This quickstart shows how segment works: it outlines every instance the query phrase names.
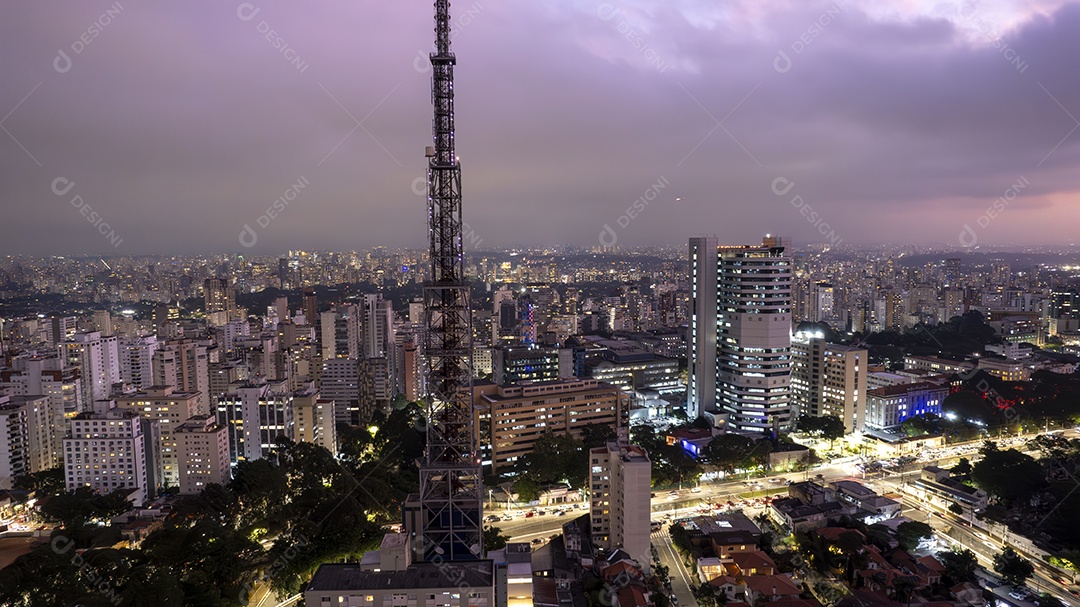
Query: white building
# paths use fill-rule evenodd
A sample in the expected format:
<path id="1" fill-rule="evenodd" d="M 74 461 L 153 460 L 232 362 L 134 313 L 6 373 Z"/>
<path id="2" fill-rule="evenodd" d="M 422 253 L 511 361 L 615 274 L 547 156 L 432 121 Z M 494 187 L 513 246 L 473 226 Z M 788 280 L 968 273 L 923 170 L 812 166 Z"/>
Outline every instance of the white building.
<path id="1" fill-rule="evenodd" d="M 784 256 L 784 246 L 779 238 L 765 237 L 762 246 L 719 246 L 714 237 L 690 238 L 689 262 L 692 289 L 691 301 L 689 381 L 687 410 L 691 418 L 709 414 L 729 414 L 729 422 L 735 429 L 760 432 L 778 422 L 781 428 L 788 428 L 791 422 L 790 391 L 791 261 Z"/>
<path id="2" fill-rule="evenodd" d="M 127 489 L 134 492 L 133 498 L 136 504 L 145 503 L 154 493 L 153 473 L 156 467 L 156 450 L 160 442 L 156 435 L 157 425 L 155 421 L 142 419 L 135 411 L 114 409 L 102 414 L 83 412 L 71 420 L 71 435 L 63 440 L 66 487 L 69 492 L 84 486 L 101 493 L 108 493 L 120 489 Z"/>
<path id="3" fill-rule="evenodd" d="M 792 337 L 792 405 L 797 408 L 799 414 L 811 416 L 834 416 L 841 419 L 847 432 L 853 432 L 862 427 L 865 417 L 868 374 L 868 351 L 864 349 L 828 343 L 820 333 L 798 332 Z"/>
<path id="4" fill-rule="evenodd" d="M 48 398 L 44 396 L 0 396 L 0 489 L 11 489 L 15 478 L 26 474 L 40 472 L 52 467 L 52 458 L 53 448 L 49 426 L 49 405 Z"/>
<path id="5" fill-rule="evenodd" d="M 62 464 L 61 442 L 68 432 L 68 418 L 78 413 L 82 406 L 82 394 L 81 369 L 77 367 L 64 367 L 64 360 L 58 357 L 40 358 L 34 357 L 20 358 L 12 360 L 13 369 L 0 371 L 0 393 L 5 393 L 11 396 L 28 396 L 43 395 L 48 398 L 49 414 L 48 422 L 49 440 L 52 450 L 50 468 Z"/>
<path id="6" fill-rule="evenodd" d="M 942 386 L 929 382 L 917 382 L 872 389 L 867 392 L 867 412 L 864 426 L 859 429 L 886 430 L 898 427 L 908 418 L 930 413 L 941 416 L 942 412 L 942 405 L 949 392 L 948 386 Z"/>
<path id="7" fill-rule="evenodd" d="M 154 385 L 153 366 L 154 354 L 161 345 L 157 340 L 156 336 L 122 337 L 119 342 L 120 366 L 121 379 L 125 383 L 131 384 L 140 390 Z"/>
<path id="8" fill-rule="evenodd" d="M 200 415 L 193 417 L 175 429 L 174 433 L 178 455 L 179 485 L 181 494 L 197 494 L 210 484 L 224 484 L 231 478 L 230 453 L 227 429 L 216 422 L 216 416 Z"/>
<path id="9" fill-rule="evenodd" d="M 71 340 L 62 342 L 60 348 L 66 365 L 81 367 L 81 388 L 82 404 L 79 411 L 92 411 L 94 401 L 108 398 L 113 384 L 121 381 L 118 341 L 115 336 L 103 336 L 98 332 L 81 332 L 75 334 Z"/>
<path id="10" fill-rule="evenodd" d="M 647 569 L 650 562 L 650 512 L 651 462 L 646 451 L 638 446 L 612 442 L 603 447 L 590 449 L 590 480 L 592 535 L 594 544 L 607 550 L 622 548 Z"/>
<path id="11" fill-rule="evenodd" d="M 281 435 L 295 441 L 293 395 L 287 381 L 282 380 L 259 385 L 248 385 L 237 389 L 235 393 L 226 394 L 219 400 L 217 408 L 217 422 L 228 429 L 231 462 L 259 459 L 267 455 Z"/>

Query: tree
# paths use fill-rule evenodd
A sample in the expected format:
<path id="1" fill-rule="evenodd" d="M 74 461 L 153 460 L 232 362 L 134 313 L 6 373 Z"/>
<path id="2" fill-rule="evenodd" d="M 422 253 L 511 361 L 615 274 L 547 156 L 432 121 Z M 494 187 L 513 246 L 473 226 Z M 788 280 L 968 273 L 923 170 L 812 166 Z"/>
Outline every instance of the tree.
<path id="1" fill-rule="evenodd" d="M 582 437 L 583 447 L 587 453 L 589 449 L 605 446 L 608 442 L 616 440 L 617 436 L 615 430 L 608 424 L 589 423 L 582 430 Z"/>
<path id="2" fill-rule="evenodd" d="M 14 481 L 13 487 L 20 490 L 35 491 L 39 500 L 43 497 L 62 493 L 66 490 L 65 472 L 62 465 L 35 473 L 31 473 L 17 477 Z"/>
<path id="3" fill-rule="evenodd" d="M 899 524 L 897 528 L 897 534 L 900 545 L 906 550 L 910 551 L 915 549 L 922 539 L 928 539 L 932 537 L 933 531 L 931 527 L 925 523 L 912 521 Z"/>
<path id="4" fill-rule="evenodd" d="M 1023 586 L 1027 578 L 1033 575 L 1034 571 L 1034 567 L 1031 562 L 1023 558 L 1010 547 L 1006 547 L 1002 552 L 994 556 L 993 563 L 993 568 L 995 572 L 999 573 L 1004 581 L 1016 587 Z"/>
<path id="5" fill-rule="evenodd" d="M 485 552 L 504 548 L 509 540 L 509 536 L 503 535 L 499 527 L 490 525 L 483 528 L 483 542 Z"/>
<path id="6" fill-rule="evenodd" d="M 582 441 L 569 434 L 548 432 L 541 436 L 535 443 L 532 451 L 520 457 L 515 467 L 519 476 L 524 476 L 540 486 L 560 482 L 565 482 L 575 489 L 585 486 L 588 473 L 588 457 Z"/>
<path id="7" fill-rule="evenodd" d="M 941 562 L 950 578 L 956 583 L 960 583 L 964 581 L 972 581 L 974 577 L 974 572 L 977 567 L 977 559 L 975 553 L 968 549 L 959 550 L 953 549 L 954 550 L 942 552 L 937 555 L 937 559 Z"/>
<path id="8" fill-rule="evenodd" d="M 837 416 L 815 416 L 803 415 L 799 418 L 798 425 L 799 429 L 811 435 L 830 441 L 830 449 L 833 446 L 836 440 L 843 437 L 846 433 L 846 429 L 842 420 Z"/>
<path id="9" fill-rule="evenodd" d="M 950 475 L 953 477 L 965 477 L 971 474 L 973 469 L 971 462 L 966 458 L 960 458 L 957 464 L 950 471 Z"/>
<path id="10" fill-rule="evenodd" d="M 1015 449 L 1001 450 L 984 448 L 984 457 L 973 466 L 971 477 L 975 484 L 1006 504 L 1010 504 L 1017 500 L 1028 500 L 1044 483 L 1045 474 L 1042 467 L 1037 460 Z"/>
<path id="11" fill-rule="evenodd" d="M 963 508 L 958 504 L 954 502 L 949 505 L 948 508 L 949 511 L 959 516 L 962 516 L 964 512 Z"/>

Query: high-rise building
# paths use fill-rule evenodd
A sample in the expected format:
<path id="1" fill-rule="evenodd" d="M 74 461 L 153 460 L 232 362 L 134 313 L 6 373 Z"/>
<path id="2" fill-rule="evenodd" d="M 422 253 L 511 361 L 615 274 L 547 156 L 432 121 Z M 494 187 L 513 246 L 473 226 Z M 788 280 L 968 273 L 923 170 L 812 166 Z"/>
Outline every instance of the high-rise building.
<path id="1" fill-rule="evenodd" d="M 108 310 L 95 310 L 92 314 L 92 321 L 94 328 L 94 330 L 100 332 L 101 334 L 110 336 L 115 334 L 113 328 L 112 318 Z"/>
<path id="2" fill-rule="evenodd" d="M 360 379 L 359 360 L 352 358 L 336 358 L 323 360 L 320 384 L 321 397 L 335 402 L 335 411 L 334 415 L 337 423 L 344 423 L 350 425 L 359 425 L 361 420 L 359 403 L 360 393 Z"/>
<path id="3" fill-rule="evenodd" d="M 121 380 L 126 384 L 130 384 L 138 389 L 144 389 L 155 385 L 153 371 L 153 364 L 154 354 L 161 345 L 155 336 L 121 337 L 118 346 L 120 358 L 120 368 Z"/>
<path id="4" fill-rule="evenodd" d="M 309 389 L 294 395 L 293 402 L 294 440 L 298 442 L 306 442 L 324 447 L 332 454 L 337 454 L 337 447 L 336 426 L 334 408 L 334 401 L 320 397 L 320 391 Z"/>
<path id="5" fill-rule="evenodd" d="M 228 279 L 222 278 L 207 278 L 204 282 L 204 312 L 209 322 L 215 326 L 223 324 L 229 320 L 229 315 L 235 308 L 235 292 L 229 283 Z"/>
<path id="6" fill-rule="evenodd" d="M 180 494 L 198 494 L 210 484 L 224 485 L 231 477 L 230 454 L 227 428 L 217 423 L 215 416 L 205 415 L 196 415 L 177 427 L 174 432 L 178 457 L 179 489 Z"/>
<path id="7" fill-rule="evenodd" d="M 493 384 L 477 385 L 474 389 L 475 424 L 479 428 L 477 449 L 486 465 L 492 465 L 492 475 L 509 470 L 520 457 L 532 452 L 537 440 L 549 432 L 559 434 L 567 433 L 582 439 L 584 428 L 590 424 L 606 425 L 614 429 L 624 425 L 630 401 L 628 396 L 616 387 L 594 379 L 566 379 L 553 381 L 501 386 Z"/>
<path id="8" fill-rule="evenodd" d="M 202 413 L 201 404 L 201 395 L 196 392 L 186 392 L 177 390 L 171 386 L 154 386 L 142 391 L 117 397 L 115 401 L 117 410 L 131 410 L 145 418 L 157 421 L 161 443 L 160 451 L 163 476 L 161 480 L 168 486 L 175 487 L 179 485 L 179 454 L 175 432 L 178 427 L 191 418 Z"/>
<path id="9" fill-rule="evenodd" d="M 82 403 L 82 385 L 79 367 L 64 367 L 64 360 L 58 357 L 39 358 L 35 357 L 19 357 L 12 361 L 14 369 L 0 371 L 0 392 L 15 397 L 32 397 L 38 395 L 47 396 L 49 409 L 48 422 L 50 436 L 49 441 L 52 451 L 49 468 L 60 465 L 64 459 L 60 449 L 63 438 L 68 435 L 68 418 L 81 411 Z"/>
<path id="10" fill-rule="evenodd" d="M 83 412 L 71 420 L 71 433 L 63 442 L 66 489 L 71 491 L 84 486 L 101 493 L 108 493 L 120 489 L 131 491 L 135 504 L 143 504 L 155 494 L 156 484 L 154 476 L 157 465 L 156 453 L 160 446 L 156 422 L 142 418 L 136 411 L 113 409 L 102 413 Z"/>
<path id="11" fill-rule="evenodd" d="M 363 318 L 361 325 L 363 344 L 363 355 L 367 358 L 387 357 L 390 345 L 394 343 L 393 334 L 393 310 L 391 301 L 383 299 L 382 294 L 365 294 L 363 301 Z"/>
<path id="12" fill-rule="evenodd" d="M 541 346 L 535 344 L 513 346 L 505 345 L 494 347 L 492 351 L 492 379 L 496 384 L 507 385 L 522 381 L 547 381 L 559 379 L 559 353 L 557 347 Z"/>
<path id="13" fill-rule="evenodd" d="M 302 308 L 307 324 L 314 327 L 318 320 L 317 316 L 318 310 L 316 291 L 313 287 L 305 287 L 302 291 Z"/>
<path id="14" fill-rule="evenodd" d="M 71 340 L 62 342 L 60 346 L 66 366 L 78 366 L 81 370 L 82 387 L 81 389 L 83 401 L 79 411 L 88 411 L 92 409 L 94 401 L 109 398 L 113 384 L 121 382 L 118 340 L 113 336 L 103 336 L 98 332 L 81 332 L 74 335 Z"/>
<path id="15" fill-rule="evenodd" d="M 625 551 L 647 570 L 650 564 L 651 462 L 646 451 L 638 446 L 610 442 L 606 446 L 590 449 L 590 498 L 593 544 L 608 551 L 620 548 Z"/>
<path id="16" fill-rule="evenodd" d="M 71 315 L 66 317 L 52 317 L 46 324 L 46 338 L 49 344 L 61 344 L 62 342 L 71 340 L 75 335 L 77 331 L 77 325 L 76 318 Z"/>
<path id="17" fill-rule="evenodd" d="M 47 396 L 0 396 L 0 490 L 11 489 L 14 479 L 25 474 L 40 472 L 53 467 L 53 446 L 49 423 L 49 404 Z"/>
<path id="18" fill-rule="evenodd" d="M 868 351 L 862 348 L 833 344 L 826 344 L 823 351 L 823 370 L 821 377 L 822 398 L 820 411 L 822 415 L 839 417 L 844 424 L 845 430 L 850 433 L 863 427 L 866 413 L 866 401 L 869 360 Z"/>
<path id="19" fill-rule="evenodd" d="M 790 425 L 791 266 L 780 238 L 766 237 L 761 246 L 718 246 L 714 237 L 690 238 L 691 304 L 689 380 L 687 406 L 690 417 L 727 414 L 731 427 L 741 430 L 763 431 L 778 423 L 782 429 Z"/>
<path id="20" fill-rule="evenodd" d="M 179 392 L 198 393 L 199 413 L 210 413 L 209 359 L 207 347 L 193 340 L 177 340 L 162 344 L 152 356 L 153 386 L 172 386 Z"/>
<path id="21" fill-rule="evenodd" d="M 219 401 L 217 408 L 217 422 L 228 429 L 230 448 L 230 460 L 234 462 L 264 458 L 275 445 L 279 437 L 294 439 L 293 395 L 287 381 L 279 381 L 258 385 L 248 385 L 237 389 L 235 393 L 226 394 Z"/>

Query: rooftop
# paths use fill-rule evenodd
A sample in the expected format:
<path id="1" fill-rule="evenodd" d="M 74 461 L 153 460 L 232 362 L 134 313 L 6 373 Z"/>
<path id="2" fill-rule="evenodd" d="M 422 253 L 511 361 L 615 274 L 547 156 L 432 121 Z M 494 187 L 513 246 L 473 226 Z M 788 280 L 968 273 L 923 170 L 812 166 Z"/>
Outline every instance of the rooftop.
<path id="1" fill-rule="evenodd" d="M 324 564 L 320 566 L 307 587 L 306 591 L 338 591 L 449 588 L 457 588 L 463 584 L 477 589 L 493 587 L 493 562 L 486 560 L 482 561 L 456 562 L 451 564 L 441 563 L 416 563 L 402 571 L 362 571 L 358 564 Z"/>

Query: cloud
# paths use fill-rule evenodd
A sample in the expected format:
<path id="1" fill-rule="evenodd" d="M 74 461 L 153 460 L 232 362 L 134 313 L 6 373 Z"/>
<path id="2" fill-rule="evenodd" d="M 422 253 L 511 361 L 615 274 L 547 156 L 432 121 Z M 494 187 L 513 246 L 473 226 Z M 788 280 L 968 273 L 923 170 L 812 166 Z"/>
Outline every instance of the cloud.
<path id="1" fill-rule="evenodd" d="M 619 234 L 620 245 L 678 243 L 693 233 L 718 233 L 723 240 L 754 242 L 765 232 L 786 234 L 797 242 L 822 241 L 819 231 L 769 184 L 781 176 L 849 243 L 955 241 L 955 235 L 1022 176 L 1031 184 L 979 241 L 1065 242 L 1075 230 L 1060 218 L 1076 208 L 1080 86 L 1072 73 L 1080 50 L 1080 7 L 1072 3 L 1004 3 L 961 12 L 956 3 L 903 3 L 904 11 L 882 12 L 876 4 L 839 2 L 621 2 L 603 2 L 461 1 L 452 6 L 461 19 L 456 28 L 458 148 L 463 164 L 466 220 L 487 246 L 533 243 L 591 244 L 661 177 L 671 184 Z M 246 251 L 236 239 L 300 178 L 311 183 L 261 231 L 253 251 L 273 253 L 292 248 L 424 247 L 426 231 L 424 202 L 411 186 L 425 171 L 423 147 L 431 141 L 429 77 L 420 58 L 432 45 L 430 6 L 422 3 L 341 2 L 298 5 L 277 1 L 250 3 L 259 13 L 244 22 L 235 3 L 204 2 L 124 7 L 76 55 L 71 46 L 90 31 L 109 5 L 53 11 L 28 3 L 0 8 L 0 51 L 7 60 L 0 117 L 34 91 L 1 125 L 0 196 L 9 229 L 1 252 L 46 254 Z M 114 249 L 73 206 L 49 189 L 59 176 L 75 182 L 79 194 L 123 236 L 123 247 Z M 53 59 L 64 49 L 73 60 L 70 71 L 57 73 Z M 779 52 L 787 54 L 790 69 L 776 70 Z"/>

